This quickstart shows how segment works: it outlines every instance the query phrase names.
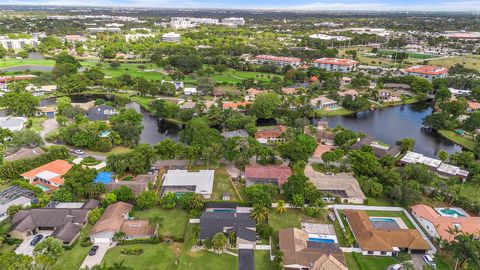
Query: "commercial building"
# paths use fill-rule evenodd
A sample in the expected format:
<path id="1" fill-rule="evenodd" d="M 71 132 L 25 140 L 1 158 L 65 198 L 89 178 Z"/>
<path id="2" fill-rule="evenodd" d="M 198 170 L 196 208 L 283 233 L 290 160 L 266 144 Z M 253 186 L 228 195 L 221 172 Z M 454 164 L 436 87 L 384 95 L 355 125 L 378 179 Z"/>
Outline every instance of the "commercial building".
<path id="1" fill-rule="evenodd" d="M 64 184 L 63 176 L 71 169 L 73 165 L 63 160 L 56 160 L 41 166 L 29 171 L 22 174 L 21 175 L 24 179 L 28 180 L 31 184 L 40 188 L 46 192 L 50 191 L 55 190 L 60 186 Z"/>
<path id="2" fill-rule="evenodd" d="M 4 36 L 0 36 L 0 43 L 4 48 L 8 50 L 19 51 L 24 49 L 27 47 L 33 48 L 37 48 L 37 47 L 40 42 L 38 39 L 34 38 L 21 38 L 17 39 L 9 38 Z"/>
<path id="3" fill-rule="evenodd" d="M 427 80 L 431 81 L 435 79 L 447 77 L 448 73 L 448 68 L 438 66 L 420 65 L 416 65 L 418 66 L 413 66 L 406 69 L 405 68 L 405 72 L 409 75 L 426 78 Z"/>
<path id="4" fill-rule="evenodd" d="M 89 39 L 88 38 L 80 35 L 65 35 L 64 39 L 68 42 L 72 43 L 79 42 L 85 42 Z"/>
<path id="5" fill-rule="evenodd" d="M 155 37 L 155 35 L 151 33 L 144 34 L 140 33 L 136 33 L 134 34 L 126 34 L 125 36 L 125 40 L 128 42 L 134 42 L 142 39 L 151 38 Z"/>
<path id="6" fill-rule="evenodd" d="M 202 25 L 216 25 L 220 24 L 218 19 L 210 18 L 205 18 L 185 17 L 172 17 L 170 22 L 170 26 L 174 29 L 182 29 L 193 28 Z"/>
<path id="7" fill-rule="evenodd" d="M 162 35 L 162 41 L 167 42 L 176 42 L 176 43 L 180 42 L 180 39 L 181 35 L 177 33 L 171 32 L 170 32 Z"/>
<path id="8" fill-rule="evenodd" d="M 357 61 L 349 59 L 327 58 L 322 58 L 314 61 L 314 65 L 315 67 L 324 69 L 328 71 L 335 72 L 339 72 L 346 73 L 354 71 L 359 63 Z"/>
<path id="9" fill-rule="evenodd" d="M 245 173 L 244 175 L 247 187 L 252 185 L 259 184 L 272 184 L 281 188 L 282 186 L 292 174 L 292 171 L 290 167 L 281 165 L 282 166 L 270 165 L 266 166 L 260 165 L 247 165 L 245 168 Z"/>
<path id="10" fill-rule="evenodd" d="M 214 177 L 214 170 L 201 170 L 197 172 L 190 172 L 186 170 L 169 170 L 163 177 L 163 181 L 161 191 L 161 197 L 167 193 L 171 192 L 175 193 L 179 195 L 183 193 L 192 192 L 199 194 L 203 196 L 207 199 L 210 199 L 212 194 Z"/>
<path id="11" fill-rule="evenodd" d="M 269 55 L 258 55 L 257 54 L 256 59 L 259 64 L 270 64 L 277 65 L 282 67 L 287 66 L 291 66 L 295 68 L 299 66 L 301 62 L 301 58 L 289 57 L 280 57 Z"/>
<path id="12" fill-rule="evenodd" d="M 386 256 L 395 256 L 400 252 L 407 252 L 410 254 L 424 254 L 431 249 L 430 248 L 429 244 L 425 241 L 420 233 L 415 229 L 389 228 L 385 228 L 380 225 L 385 223 L 379 222 L 374 224 L 366 211 L 360 210 L 350 210 L 348 209 L 343 211 L 348 224 L 349 225 L 363 255 Z"/>
<path id="13" fill-rule="evenodd" d="M 453 229 L 457 229 L 460 232 L 470 234 L 474 234 L 477 238 L 480 237 L 479 229 L 480 227 L 480 217 L 471 217 L 461 209 L 453 208 L 439 208 L 433 209 L 432 207 L 422 204 L 411 206 L 412 214 L 428 234 L 431 238 L 438 238 L 450 242 L 454 240 L 454 235 L 448 232 Z"/>
<path id="14" fill-rule="evenodd" d="M 98 27 L 94 28 L 86 28 L 87 32 L 92 33 L 90 34 L 105 32 L 120 32 L 121 30 L 121 28 L 115 27 Z"/>
<path id="15" fill-rule="evenodd" d="M 448 177 L 456 177 L 464 181 L 467 179 L 469 172 L 458 167 L 444 163 L 440 160 L 427 157 L 419 153 L 411 152 L 413 151 L 408 151 L 402 159 L 400 160 L 401 164 L 423 164 L 427 166 L 430 170 L 436 173 L 441 177 L 447 178 Z"/>

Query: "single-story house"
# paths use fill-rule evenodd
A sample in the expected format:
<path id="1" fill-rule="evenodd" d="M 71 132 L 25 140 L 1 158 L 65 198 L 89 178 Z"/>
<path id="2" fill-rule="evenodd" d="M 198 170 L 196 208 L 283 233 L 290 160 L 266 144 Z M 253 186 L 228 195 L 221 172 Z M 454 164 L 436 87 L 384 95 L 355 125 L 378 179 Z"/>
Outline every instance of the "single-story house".
<path id="1" fill-rule="evenodd" d="M 288 87 L 283 87 L 282 86 L 281 91 L 284 95 L 294 95 L 298 93 L 298 90 L 296 88 Z"/>
<path id="2" fill-rule="evenodd" d="M 225 111 L 227 109 L 238 110 L 242 110 L 240 109 L 245 108 L 248 106 L 252 104 L 252 102 L 247 101 L 239 102 L 225 101 L 227 102 L 223 102 L 222 107 Z"/>
<path id="3" fill-rule="evenodd" d="M 242 94 L 240 90 L 228 90 L 220 89 L 216 88 L 218 89 L 214 89 L 213 94 L 213 96 L 217 97 L 228 96 L 228 95 L 235 96 L 241 96 Z"/>
<path id="4" fill-rule="evenodd" d="M 310 102 L 311 107 L 318 110 L 323 109 L 330 108 L 335 106 L 338 104 L 337 101 L 331 99 L 326 97 L 327 96 L 320 96 L 320 97 L 312 99 Z"/>
<path id="5" fill-rule="evenodd" d="M 116 110 L 111 106 L 107 105 L 99 105 L 94 107 L 87 110 L 87 118 L 91 121 L 106 121 L 112 116 L 116 114 Z"/>
<path id="6" fill-rule="evenodd" d="M 13 154 L 6 157 L 5 156 L 5 161 L 13 161 L 23 159 L 29 159 L 37 157 L 45 153 L 45 151 L 40 148 L 36 147 L 38 148 L 29 149 L 31 148 L 21 148 Z"/>
<path id="7" fill-rule="evenodd" d="M 0 192 L 0 222 L 8 218 L 7 210 L 10 206 L 14 205 L 18 205 L 24 207 L 30 206 L 32 201 L 35 197 L 32 191 L 16 186 L 12 186 L 5 189 Z"/>
<path id="8" fill-rule="evenodd" d="M 334 197 L 339 197 L 342 201 L 342 202 L 358 204 L 363 204 L 366 199 L 356 178 L 350 173 L 340 173 L 333 175 L 327 175 L 316 171 L 308 164 L 305 169 L 305 174 L 315 186 L 319 190 Z"/>
<path id="9" fill-rule="evenodd" d="M 470 90 L 457 89 L 453 88 L 448 88 L 448 89 L 452 95 L 453 96 L 459 97 L 466 96 L 470 95 L 472 91 Z"/>
<path id="10" fill-rule="evenodd" d="M 129 213 L 133 207 L 133 205 L 122 202 L 117 202 L 108 206 L 105 210 L 103 214 L 97 222 L 92 228 L 90 232 L 90 241 L 93 243 L 109 243 L 113 242 L 115 233 L 120 232 L 125 232 L 125 239 L 146 238 L 154 237 L 156 230 L 147 221 L 141 220 L 133 220 L 129 218 Z"/>
<path id="11" fill-rule="evenodd" d="M 342 98 L 344 98 L 348 96 L 351 96 L 353 100 L 357 98 L 359 94 L 356 90 L 352 89 L 348 89 L 350 90 L 341 91 L 343 92 L 338 92 L 338 95 Z"/>
<path id="12" fill-rule="evenodd" d="M 122 181 L 112 182 L 105 185 L 105 191 L 107 192 L 111 192 L 114 190 L 121 188 L 122 186 L 126 186 L 130 188 L 136 197 L 137 196 L 138 196 L 143 192 L 148 190 L 149 183 L 150 183 L 154 184 L 156 180 L 157 176 L 157 174 L 153 174 L 149 175 L 137 175 L 133 180 L 129 181 Z"/>
<path id="13" fill-rule="evenodd" d="M 203 196 L 207 199 L 211 198 L 213 188 L 214 176 L 215 170 L 200 170 L 197 172 L 190 172 L 186 170 L 168 170 L 166 174 L 164 174 L 162 186 L 161 191 L 161 196 L 162 196 L 169 192 L 173 192 L 177 194 L 180 194 L 188 192 L 194 192 Z"/>
<path id="14" fill-rule="evenodd" d="M 35 95 L 40 95 L 48 93 L 51 93 L 57 90 L 57 85 L 52 85 L 36 86 L 32 84 L 28 84 L 30 85 L 27 85 L 26 90 L 31 92 Z"/>
<path id="15" fill-rule="evenodd" d="M 271 129 L 264 130 L 260 130 L 255 133 L 255 138 L 256 138 L 258 142 L 263 143 L 265 144 L 270 143 L 277 141 L 281 141 L 285 140 L 280 136 L 287 130 L 285 126 L 281 125 L 279 125 Z"/>
<path id="16" fill-rule="evenodd" d="M 249 137 L 249 135 L 247 131 L 243 129 L 238 129 L 240 130 L 230 131 L 222 132 L 221 134 L 223 138 L 227 139 L 235 137 L 245 137 L 243 138 Z"/>
<path id="17" fill-rule="evenodd" d="M 449 242 L 454 241 L 454 235 L 451 235 L 448 231 L 455 228 L 464 233 L 473 234 L 478 238 L 480 234 L 479 230 L 480 226 L 480 217 L 472 217 L 465 213 L 458 213 L 455 209 L 454 211 L 458 214 L 448 215 L 442 215 L 437 211 L 431 207 L 423 204 L 419 204 L 411 207 L 412 211 L 412 214 L 428 234 L 431 238 L 440 238 Z"/>
<path id="18" fill-rule="evenodd" d="M 198 92 L 196 88 L 192 87 L 185 87 L 183 91 L 185 95 L 194 95 L 198 94 Z"/>
<path id="19" fill-rule="evenodd" d="M 378 157 L 383 157 L 388 155 L 393 157 L 397 157 L 400 153 L 401 152 L 400 147 L 396 145 L 392 146 L 387 146 L 376 141 L 372 137 L 368 136 L 360 138 L 355 143 L 350 146 L 351 151 L 352 150 L 359 150 L 364 146 L 369 146 L 371 147 L 374 154 Z"/>
<path id="20" fill-rule="evenodd" d="M 460 167 L 455 166 L 444 163 L 440 160 L 432 158 L 427 157 L 419 153 L 408 151 L 400 161 L 401 165 L 416 164 L 423 164 L 427 166 L 430 170 L 434 172 L 439 176 L 445 178 L 452 177 L 456 177 L 463 181 L 467 179 L 469 172 L 460 168 Z"/>
<path id="21" fill-rule="evenodd" d="M 267 92 L 263 90 L 259 90 L 254 88 L 250 88 L 246 90 L 247 94 L 244 100 L 247 101 L 254 101 L 257 95 L 262 93 L 266 93 Z"/>
<path id="22" fill-rule="evenodd" d="M 475 111 L 480 109 L 480 103 L 475 101 L 471 101 L 469 100 L 467 101 L 468 105 L 468 106 L 466 110 L 467 113 L 471 113 Z"/>
<path id="23" fill-rule="evenodd" d="M 379 91 L 379 100 L 386 102 L 393 102 L 400 101 L 401 99 L 401 94 L 387 89 L 382 89 L 380 90 Z"/>
<path id="24" fill-rule="evenodd" d="M 25 179 L 28 180 L 31 184 L 41 188 L 46 192 L 57 189 L 59 186 L 63 185 L 64 181 L 63 177 L 73 166 L 73 165 L 63 160 L 56 160 L 31 170 L 20 175 Z"/>
<path id="25" fill-rule="evenodd" d="M 19 117 L 7 116 L 5 117 L 0 117 L 0 128 L 5 129 L 7 129 L 11 131 L 19 131 L 23 129 L 25 124 L 27 120 L 27 118 L 23 117 Z"/>
<path id="26" fill-rule="evenodd" d="M 398 90 L 410 91 L 411 88 L 410 85 L 406 84 L 392 83 L 385 83 L 384 86 L 384 88 Z"/>
<path id="27" fill-rule="evenodd" d="M 245 168 L 245 178 L 247 187 L 252 185 L 259 184 L 272 184 L 278 186 L 280 189 L 282 186 L 292 174 L 291 168 L 288 166 L 279 166 L 271 165 L 267 166 L 259 165 L 247 165 Z"/>
<path id="28" fill-rule="evenodd" d="M 295 269 L 302 270 L 306 269 L 317 270 L 348 270 L 347 265 L 341 249 L 337 243 L 322 243 L 309 240 L 309 233 L 303 230 L 295 228 L 288 228 L 279 230 L 279 247 L 283 254 L 283 265 L 285 269 L 293 270 Z"/>
<path id="29" fill-rule="evenodd" d="M 362 210 L 350 210 L 348 209 L 343 211 L 347 221 L 347 222 L 351 229 L 354 236 L 363 255 L 386 256 L 395 256 L 400 252 L 404 251 L 410 254 L 424 254 L 431 249 L 429 244 L 425 241 L 420 233 L 415 229 L 393 229 L 395 230 L 380 228 L 376 227 L 372 222 L 367 212 Z"/>

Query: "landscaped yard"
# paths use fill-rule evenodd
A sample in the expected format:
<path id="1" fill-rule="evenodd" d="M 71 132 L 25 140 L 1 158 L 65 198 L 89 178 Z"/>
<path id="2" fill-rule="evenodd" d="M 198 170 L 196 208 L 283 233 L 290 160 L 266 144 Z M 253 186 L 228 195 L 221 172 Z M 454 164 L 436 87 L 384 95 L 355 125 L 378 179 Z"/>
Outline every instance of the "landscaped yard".
<path id="1" fill-rule="evenodd" d="M 255 251 L 254 254 L 254 269 L 263 270 L 273 270 L 273 263 L 274 262 L 270 261 L 270 256 L 269 251 Z"/>
<path id="2" fill-rule="evenodd" d="M 397 257 L 370 256 L 364 256 L 358 253 L 344 253 L 347 263 L 349 270 L 387 270 L 388 266 L 406 261 L 411 259 L 410 255 L 406 254 L 401 254 Z"/>
<path id="3" fill-rule="evenodd" d="M 332 110 L 318 110 L 317 109 L 316 114 L 318 117 L 329 116 L 335 116 L 348 115 L 353 113 L 354 112 L 345 108 L 338 108 L 340 109 Z"/>
<path id="4" fill-rule="evenodd" d="M 145 244 L 123 245 L 117 246 L 108 250 L 102 262 L 110 266 L 116 262 L 119 263 L 123 261 L 123 265 L 137 269 L 150 270 L 160 270 L 175 269 L 177 257 L 183 245 L 176 243 L 172 244 L 160 243 L 162 244 Z M 126 247 L 127 248 L 143 248 L 143 254 L 137 256 L 133 255 L 125 255 L 121 253 L 121 249 Z M 62 268 L 65 269 L 79 269 L 78 268 Z"/>
<path id="5" fill-rule="evenodd" d="M 56 263 L 52 269 L 54 270 L 77 269 L 79 269 L 92 246 L 84 247 L 80 246 L 80 241 L 88 236 L 92 225 L 88 225 L 84 228 L 83 228 L 80 234 L 79 240 L 71 250 L 67 250 L 62 253 L 58 259 Z"/>
<path id="6" fill-rule="evenodd" d="M 470 150 L 474 149 L 475 143 L 472 139 L 465 136 L 462 136 L 458 134 L 453 131 L 449 130 L 438 130 L 438 133 L 442 135 L 444 137 L 456 143 L 461 145 Z"/>
<path id="7" fill-rule="evenodd" d="M 37 132 L 41 132 L 43 129 L 43 122 L 47 119 L 44 117 L 32 117 L 31 119 L 30 117 L 28 121 L 32 120 L 32 125 L 29 129 L 34 131 Z"/>
<path id="8" fill-rule="evenodd" d="M 207 251 L 203 251 L 195 252 L 186 251 L 180 258 L 176 269 L 181 270 L 214 270 L 233 269 L 237 269 L 238 260 L 235 256 L 227 254 L 218 254 L 211 252 Z"/>
<path id="9" fill-rule="evenodd" d="M 381 198 L 367 197 L 367 200 L 366 205 L 373 206 L 393 206 L 393 204 L 386 198 Z"/>
<path id="10" fill-rule="evenodd" d="M 414 225 L 412 223 L 403 212 L 397 211 L 375 211 L 369 210 L 367 211 L 366 211 L 370 217 L 374 216 L 375 217 L 400 217 L 405 222 L 406 226 L 410 229 L 415 229 Z"/>
<path id="11" fill-rule="evenodd" d="M 222 167 L 214 171 L 215 172 L 213 190 L 212 199 L 215 200 L 222 200 L 222 194 L 226 192 L 230 195 L 232 201 L 239 201 L 239 198 L 233 187 L 229 177 L 228 173 L 224 167 Z"/>
<path id="12" fill-rule="evenodd" d="M 480 201 L 480 192 L 480 188 L 476 188 L 478 187 L 474 184 L 470 182 L 466 181 L 463 185 L 463 188 L 460 182 L 457 182 L 459 183 L 454 185 L 459 187 L 460 188 L 461 187 L 461 190 L 460 194 L 468 197 L 475 200 Z"/>
<path id="13" fill-rule="evenodd" d="M 170 210 L 164 209 L 157 207 L 155 207 L 150 209 L 142 211 L 136 211 L 133 216 L 147 220 L 152 217 L 157 216 L 163 217 L 163 226 L 161 230 L 161 235 L 165 236 L 169 236 L 177 238 L 183 238 L 185 233 L 186 228 L 188 223 L 188 214 L 183 210 L 179 208 L 175 208 Z"/>
<path id="14" fill-rule="evenodd" d="M 0 68 L 6 68 L 18 66 L 27 66 L 31 65 L 42 66 L 51 66 L 55 65 L 53 60 L 39 59 L 2 59 L 4 60 L 0 60 Z"/>

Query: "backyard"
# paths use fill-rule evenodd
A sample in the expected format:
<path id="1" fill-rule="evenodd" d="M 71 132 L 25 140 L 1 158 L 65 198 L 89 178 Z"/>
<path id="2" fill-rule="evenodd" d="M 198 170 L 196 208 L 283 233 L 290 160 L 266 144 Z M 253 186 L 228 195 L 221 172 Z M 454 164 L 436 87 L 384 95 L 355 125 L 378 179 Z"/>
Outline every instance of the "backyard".
<path id="1" fill-rule="evenodd" d="M 232 201 L 238 201 L 240 200 L 231 183 L 228 173 L 224 167 L 220 167 L 219 169 L 215 170 L 214 182 L 213 189 L 212 200 L 222 200 L 222 196 L 224 192 L 229 194 Z"/>
<path id="2" fill-rule="evenodd" d="M 176 238 L 176 239 L 183 238 L 187 227 L 188 219 L 188 214 L 183 210 L 179 208 L 169 209 L 163 209 L 159 207 L 155 207 L 150 209 L 141 211 L 135 211 L 133 216 L 143 219 L 147 220 L 152 217 L 157 216 L 163 217 L 163 226 L 161 230 L 161 235 Z"/>
<path id="3" fill-rule="evenodd" d="M 367 211 L 366 211 L 370 217 L 398 217 L 402 219 L 405 223 L 406 226 L 410 229 L 415 229 L 414 225 L 413 224 L 407 217 L 403 212 L 399 211 L 375 211 L 369 210 Z"/>
<path id="4" fill-rule="evenodd" d="M 474 149 L 475 143 L 472 139 L 465 136 L 462 136 L 458 134 L 453 131 L 449 130 L 438 130 L 438 133 L 442 135 L 444 137 L 470 150 Z"/>

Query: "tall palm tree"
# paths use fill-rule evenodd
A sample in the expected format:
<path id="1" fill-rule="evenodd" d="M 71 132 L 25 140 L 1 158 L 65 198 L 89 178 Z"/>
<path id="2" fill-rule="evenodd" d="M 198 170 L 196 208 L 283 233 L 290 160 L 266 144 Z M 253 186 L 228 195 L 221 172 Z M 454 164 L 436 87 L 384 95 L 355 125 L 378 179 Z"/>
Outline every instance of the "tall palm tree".
<path id="1" fill-rule="evenodd" d="M 277 205 L 276 211 L 280 213 L 281 214 L 285 213 L 286 211 L 287 213 L 287 209 L 285 205 L 285 201 L 283 200 L 278 200 Z"/>
<path id="2" fill-rule="evenodd" d="M 250 214 L 251 217 L 255 219 L 258 223 L 265 221 L 267 218 L 269 213 L 269 209 L 263 205 L 255 204 Z"/>
<path id="3" fill-rule="evenodd" d="M 157 236 L 159 235 L 161 230 L 163 227 L 164 222 L 164 218 L 156 215 L 148 219 L 150 226 L 154 226 L 155 227 L 155 231 Z"/>

